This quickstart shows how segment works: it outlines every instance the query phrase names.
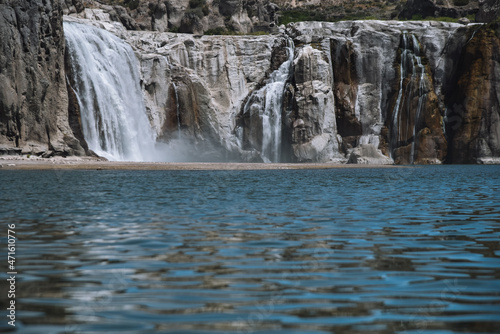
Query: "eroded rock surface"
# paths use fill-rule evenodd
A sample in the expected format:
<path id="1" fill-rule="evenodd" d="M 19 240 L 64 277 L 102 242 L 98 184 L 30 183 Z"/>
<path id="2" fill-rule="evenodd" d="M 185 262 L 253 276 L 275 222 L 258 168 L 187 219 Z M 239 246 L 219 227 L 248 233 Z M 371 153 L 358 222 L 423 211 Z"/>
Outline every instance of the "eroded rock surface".
<path id="1" fill-rule="evenodd" d="M 497 149 L 498 122 L 496 117 L 498 88 L 496 50 L 498 41 L 494 30 L 479 26 L 437 22 L 349 21 L 335 23 L 311 22 L 292 24 L 276 35 L 254 36 L 198 36 L 186 34 L 140 32 L 127 31 L 112 24 L 93 21 L 88 23 L 99 25 L 114 32 L 133 46 L 139 59 L 146 106 L 150 121 L 160 139 L 167 142 L 176 137 L 177 131 L 187 134 L 196 145 L 207 147 L 207 152 L 235 160 L 263 161 L 264 124 L 266 105 L 266 86 L 271 85 L 274 74 L 287 59 L 288 45 L 293 42 L 293 65 L 283 87 L 282 102 L 279 107 L 282 161 L 306 161 L 366 163 L 399 163 L 492 162 L 500 155 Z M 459 106 L 468 112 L 459 115 L 462 119 L 473 118 L 475 128 L 470 131 L 462 127 L 471 122 L 461 122 L 458 130 L 449 128 L 457 116 L 452 111 L 454 106 Z M 491 77 L 478 97 L 474 81 L 487 75 Z M 471 115 L 486 108 L 493 110 L 482 117 Z M 475 99 L 485 101 L 486 105 L 473 107 Z M 467 101 L 458 100 L 452 96 L 468 96 Z M 464 151 L 465 146 L 474 148 Z"/>
<path id="2" fill-rule="evenodd" d="M 13 0 L 0 3 L 0 132 L 0 147 L 19 153 L 32 154 L 80 155 L 85 153 L 80 143 L 73 135 L 68 122 L 68 97 L 64 66 L 64 40 L 62 22 L 62 6 L 59 1 L 25 0 Z"/>

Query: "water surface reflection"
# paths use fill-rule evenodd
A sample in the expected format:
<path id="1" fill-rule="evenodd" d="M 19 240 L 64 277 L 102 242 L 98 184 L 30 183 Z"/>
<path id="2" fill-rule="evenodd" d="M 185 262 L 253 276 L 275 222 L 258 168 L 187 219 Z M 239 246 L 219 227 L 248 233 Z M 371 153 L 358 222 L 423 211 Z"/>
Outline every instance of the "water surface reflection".
<path id="1" fill-rule="evenodd" d="M 390 170 L 386 169 L 254 171 L 1 171 L 0 176 L 1 210 L 0 219 L 4 224 L 15 223 L 18 231 L 18 330 L 23 333 L 154 333 L 158 332 L 193 333 L 453 333 L 496 333 L 500 327 L 500 166 L 435 166 Z"/>

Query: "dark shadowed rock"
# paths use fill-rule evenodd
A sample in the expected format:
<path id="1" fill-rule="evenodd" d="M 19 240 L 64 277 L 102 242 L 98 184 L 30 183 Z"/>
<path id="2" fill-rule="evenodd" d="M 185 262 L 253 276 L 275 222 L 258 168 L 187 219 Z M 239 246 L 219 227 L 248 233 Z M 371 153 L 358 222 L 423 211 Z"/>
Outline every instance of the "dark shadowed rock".
<path id="1" fill-rule="evenodd" d="M 449 110 L 447 117 L 447 131 L 451 139 L 450 156 L 449 163 L 474 163 L 487 161 L 493 159 L 499 159 L 500 154 L 500 42 L 498 25 L 494 24 L 479 29 L 467 45 L 460 59 L 454 92 L 450 97 Z"/>
<path id="2" fill-rule="evenodd" d="M 423 18 L 430 17 L 447 17 L 458 18 L 477 13 L 479 7 L 478 0 L 451 1 L 431 0 L 408 0 L 399 15 L 400 17 L 410 19 L 414 16 L 419 16 Z"/>
<path id="3" fill-rule="evenodd" d="M 490 22 L 500 17 L 500 1 L 496 0 L 479 0 L 479 10 L 477 14 L 476 15 L 476 21 L 479 22 Z"/>

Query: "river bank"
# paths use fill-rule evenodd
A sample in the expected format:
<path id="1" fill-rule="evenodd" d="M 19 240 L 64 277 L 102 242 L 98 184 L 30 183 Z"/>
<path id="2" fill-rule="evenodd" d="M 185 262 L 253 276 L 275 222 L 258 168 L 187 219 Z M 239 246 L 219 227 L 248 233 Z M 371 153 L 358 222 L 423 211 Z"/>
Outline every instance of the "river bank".
<path id="1" fill-rule="evenodd" d="M 77 157 L 65 158 L 59 157 L 43 159 L 44 158 L 31 158 L 21 157 L 5 156 L 0 158 L 0 169 L 5 170 L 87 170 L 91 169 L 104 170 L 255 170 L 288 169 L 321 169 L 344 168 L 399 168 L 402 166 L 388 165 L 337 164 L 333 163 L 247 163 L 225 162 L 127 162 L 105 161 L 90 157 Z"/>

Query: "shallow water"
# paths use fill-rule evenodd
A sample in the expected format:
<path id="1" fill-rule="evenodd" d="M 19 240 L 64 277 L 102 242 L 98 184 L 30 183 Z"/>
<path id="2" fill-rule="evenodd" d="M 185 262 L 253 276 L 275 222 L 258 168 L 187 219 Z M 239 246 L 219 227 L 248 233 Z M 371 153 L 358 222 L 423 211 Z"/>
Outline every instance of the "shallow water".
<path id="1" fill-rule="evenodd" d="M 216 171 L 0 171 L 0 221 L 6 237 L 8 224 L 15 224 L 18 238 L 16 245 L 16 329 L 23 333 L 429 333 L 500 333 L 500 166 L 430 166 L 398 169 L 367 169 Z M 11 328 L 3 315 L 0 330 Z M 3 236 L 0 247 L 6 254 L 7 238 Z M 5 310 L 8 300 L 2 296 L 0 306 Z"/>

